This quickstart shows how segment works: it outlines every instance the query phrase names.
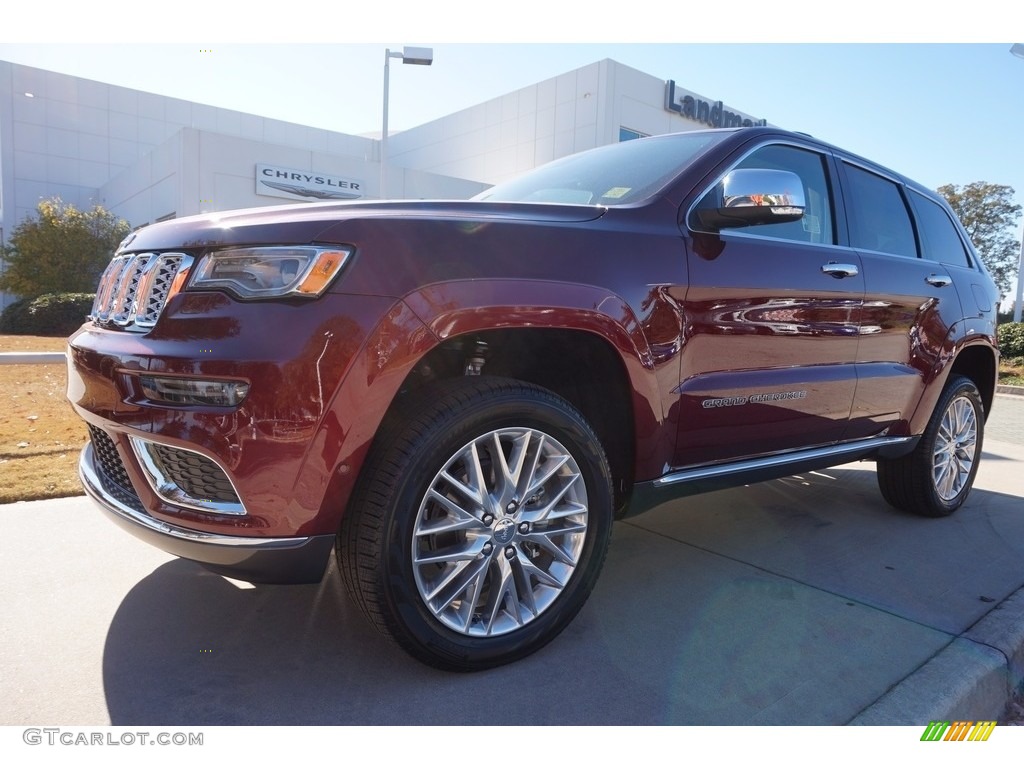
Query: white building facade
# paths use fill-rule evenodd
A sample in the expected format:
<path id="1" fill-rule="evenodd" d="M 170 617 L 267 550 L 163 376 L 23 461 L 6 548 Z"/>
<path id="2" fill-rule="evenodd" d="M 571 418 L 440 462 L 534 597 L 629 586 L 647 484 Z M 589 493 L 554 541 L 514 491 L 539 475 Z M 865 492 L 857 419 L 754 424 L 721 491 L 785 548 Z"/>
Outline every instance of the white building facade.
<path id="1" fill-rule="evenodd" d="M 16 223 L 35 214 L 38 200 L 58 196 L 82 209 L 101 204 L 136 227 L 156 221 L 213 211 L 314 200 L 374 199 L 380 195 L 380 142 L 375 139 L 314 128 L 0 61 L 0 244 L 5 244 Z M 489 186 L 557 158 L 591 148 L 645 135 L 764 122 L 667 81 L 606 59 L 388 137 L 387 192 L 394 198 L 468 198 Z M 0 293 L 0 308 L 15 299 Z"/>

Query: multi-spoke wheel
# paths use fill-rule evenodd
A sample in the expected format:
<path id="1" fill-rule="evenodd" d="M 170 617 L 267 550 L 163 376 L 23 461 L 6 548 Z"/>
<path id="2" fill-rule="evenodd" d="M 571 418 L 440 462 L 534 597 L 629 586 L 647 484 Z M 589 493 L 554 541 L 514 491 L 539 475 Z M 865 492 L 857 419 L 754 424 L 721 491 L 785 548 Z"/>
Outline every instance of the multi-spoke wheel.
<path id="1" fill-rule="evenodd" d="M 422 409 L 392 423 L 375 444 L 362 482 L 339 535 L 338 557 L 349 589 L 372 621 L 413 655 L 435 666 L 452 669 L 479 669 L 508 662 L 535 651 L 556 636 L 580 609 L 594 585 L 605 555 L 611 528 L 612 504 L 608 465 L 596 436 L 581 415 L 568 403 L 551 392 L 519 382 L 486 377 L 454 381 L 420 401 Z"/>
<path id="2" fill-rule="evenodd" d="M 456 632 L 474 637 L 509 633 L 533 621 L 561 595 L 575 571 L 587 535 L 588 498 L 577 461 L 557 440 L 542 430 L 511 426 L 483 434 L 456 451 L 434 478 L 420 503 L 413 532 L 413 561 L 416 584 L 422 600 L 437 619 Z"/>
<path id="3" fill-rule="evenodd" d="M 975 384 L 964 376 L 954 376 L 946 385 L 925 431 L 914 452 L 904 457 L 877 461 L 878 481 L 884 497 L 893 506 L 920 514 L 935 517 L 949 515 L 962 505 L 972 486 L 981 454 L 984 419 L 983 405 Z"/>

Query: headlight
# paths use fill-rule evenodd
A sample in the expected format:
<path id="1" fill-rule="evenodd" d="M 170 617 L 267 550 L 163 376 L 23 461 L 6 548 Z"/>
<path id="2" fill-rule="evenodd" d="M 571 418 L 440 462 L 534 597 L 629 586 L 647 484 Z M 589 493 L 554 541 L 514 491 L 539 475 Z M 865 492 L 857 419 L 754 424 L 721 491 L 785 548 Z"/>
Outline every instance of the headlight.
<path id="1" fill-rule="evenodd" d="M 336 276 L 352 252 L 350 248 L 300 246 L 296 247 L 260 247 L 223 250 L 207 254 L 198 263 L 189 286 L 190 290 L 224 289 L 244 299 L 289 296 L 319 296 Z"/>

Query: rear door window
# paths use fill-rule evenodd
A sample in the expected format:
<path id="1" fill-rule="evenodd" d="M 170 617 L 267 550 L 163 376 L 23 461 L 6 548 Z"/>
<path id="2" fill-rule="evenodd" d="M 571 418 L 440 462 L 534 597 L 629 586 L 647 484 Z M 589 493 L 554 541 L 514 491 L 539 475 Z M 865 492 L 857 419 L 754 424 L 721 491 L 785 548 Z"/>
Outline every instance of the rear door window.
<path id="1" fill-rule="evenodd" d="M 850 233 L 851 245 L 856 248 L 916 258 L 918 254 L 915 232 L 907 206 L 899 185 L 893 181 L 849 163 L 844 163 L 847 182 L 846 196 L 850 218 Z"/>

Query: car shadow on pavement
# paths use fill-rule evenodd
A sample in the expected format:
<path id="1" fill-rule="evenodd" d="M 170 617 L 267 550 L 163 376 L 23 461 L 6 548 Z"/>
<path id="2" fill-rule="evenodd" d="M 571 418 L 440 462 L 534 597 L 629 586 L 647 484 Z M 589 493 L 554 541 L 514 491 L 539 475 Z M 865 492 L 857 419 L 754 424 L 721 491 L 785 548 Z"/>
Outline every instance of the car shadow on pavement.
<path id="1" fill-rule="evenodd" d="M 625 713 L 615 710 L 609 719 L 587 708 L 586 685 L 578 682 L 595 659 L 592 654 L 581 655 L 569 640 L 559 650 L 554 644 L 519 664 L 475 674 L 446 673 L 424 666 L 381 638 L 346 595 L 333 561 L 321 585 L 241 587 L 188 561 L 176 560 L 158 568 L 128 593 L 113 619 L 104 649 L 103 677 L 110 718 L 114 725 L 160 724 L 221 725 L 250 724 L 294 725 L 562 723 L 620 722 Z M 639 711 L 631 722 L 651 721 L 656 713 Z"/>
<path id="2" fill-rule="evenodd" d="M 444 673 L 422 665 L 381 639 L 346 595 L 333 562 L 321 584 L 300 586 L 238 585 L 183 559 L 164 564 L 144 578 L 124 597 L 109 627 L 103 655 L 104 692 L 113 725 L 705 724 L 845 724 L 994 606 L 979 602 L 979 594 L 1001 600 L 1023 583 L 1024 520 L 1017 497 L 976 488 L 966 508 L 950 519 L 924 520 L 889 509 L 879 498 L 870 467 L 837 469 L 684 499 L 616 525 L 611 553 L 594 595 L 565 633 L 538 653 L 512 665 L 473 674 Z"/>

